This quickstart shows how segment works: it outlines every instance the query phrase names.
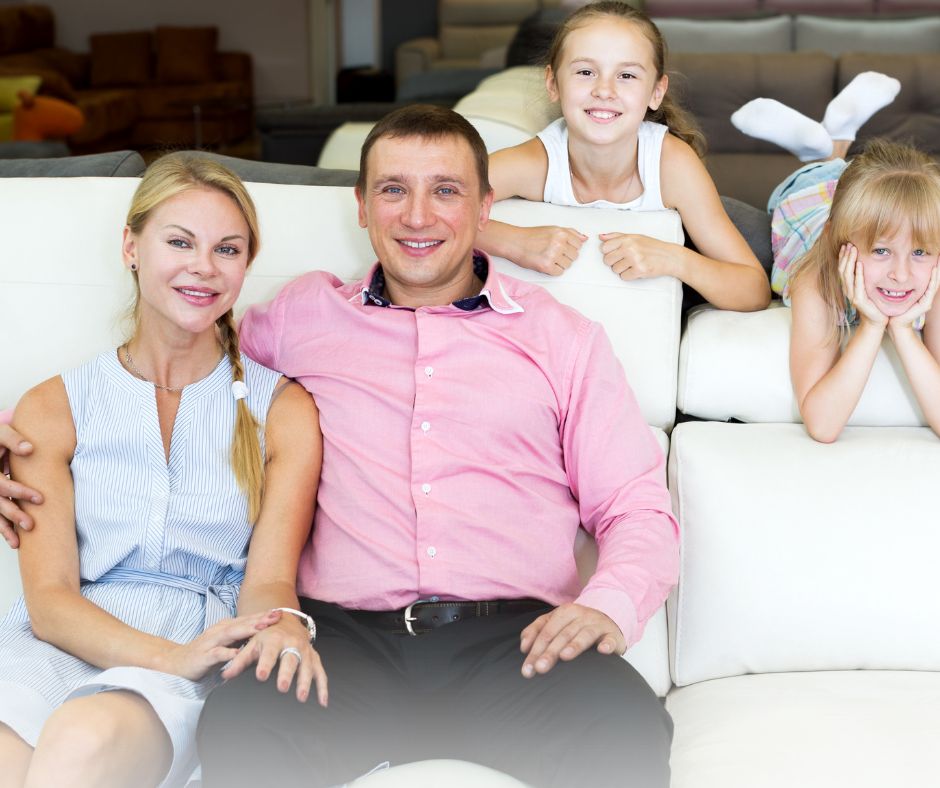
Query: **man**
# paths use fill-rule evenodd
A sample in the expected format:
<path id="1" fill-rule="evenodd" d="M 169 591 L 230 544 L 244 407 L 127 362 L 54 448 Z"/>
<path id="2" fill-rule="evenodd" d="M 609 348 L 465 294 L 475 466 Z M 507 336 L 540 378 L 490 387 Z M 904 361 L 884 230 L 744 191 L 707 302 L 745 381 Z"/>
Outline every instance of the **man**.
<path id="1" fill-rule="evenodd" d="M 331 785 L 350 780 L 380 763 L 454 757 L 494 766 L 534 786 L 667 786 L 671 723 L 660 702 L 633 669 L 616 655 L 638 639 L 647 618 L 660 606 L 677 575 L 677 532 L 663 483 L 663 456 L 646 426 L 602 329 L 535 286 L 500 275 L 472 247 L 492 204 L 485 147 L 474 129 L 458 114 L 435 107 L 410 107 L 393 112 L 377 125 L 363 146 L 357 195 L 360 225 L 366 228 L 379 261 L 362 282 L 346 285 L 327 273 L 310 273 L 287 285 L 270 304 L 249 310 L 240 329 L 244 352 L 300 381 L 317 399 L 325 444 L 313 535 L 302 556 L 297 585 L 303 611 L 317 621 L 316 647 L 329 679 L 329 704 L 303 703 L 248 674 L 230 681 L 210 696 L 200 726 L 200 749 L 206 786 Z M 596 573 L 580 591 L 572 547 L 581 523 L 599 543 Z"/>

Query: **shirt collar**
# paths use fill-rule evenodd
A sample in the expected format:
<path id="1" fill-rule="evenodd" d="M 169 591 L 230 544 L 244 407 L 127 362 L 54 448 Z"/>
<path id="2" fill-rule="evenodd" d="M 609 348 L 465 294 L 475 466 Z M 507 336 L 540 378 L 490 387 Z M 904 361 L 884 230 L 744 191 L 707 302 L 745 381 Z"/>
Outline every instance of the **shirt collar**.
<path id="1" fill-rule="evenodd" d="M 452 302 L 453 306 L 464 311 L 473 311 L 487 305 L 499 314 L 512 314 L 524 312 L 524 308 L 509 296 L 499 275 L 491 264 L 486 254 L 474 249 L 473 256 L 474 273 L 484 284 L 479 294 Z M 382 307 L 392 307 L 391 302 L 383 295 L 385 288 L 385 278 L 381 263 L 377 262 L 363 280 L 360 292 L 363 305 L 372 305 Z"/>

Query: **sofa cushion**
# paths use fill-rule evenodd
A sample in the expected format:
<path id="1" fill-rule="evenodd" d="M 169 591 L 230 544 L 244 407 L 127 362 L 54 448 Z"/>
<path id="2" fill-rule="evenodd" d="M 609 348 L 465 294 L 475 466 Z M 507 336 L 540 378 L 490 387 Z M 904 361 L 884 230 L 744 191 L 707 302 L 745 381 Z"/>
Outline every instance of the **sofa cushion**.
<path id="1" fill-rule="evenodd" d="M 41 78 L 36 75 L 4 75 L 0 70 L 0 112 L 9 113 L 20 104 L 19 93 L 24 92 L 34 96 L 41 83 Z"/>
<path id="2" fill-rule="evenodd" d="M 822 51 L 834 56 L 847 52 L 878 53 L 940 52 L 940 17 L 934 16 L 911 19 L 838 19 L 805 15 L 798 15 L 794 21 L 795 48 L 799 51 Z"/>
<path id="3" fill-rule="evenodd" d="M 792 50 L 792 19 L 786 15 L 766 18 L 747 20 L 706 20 L 671 18 L 654 19 L 666 41 L 669 53 L 684 52 L 728 52 L 751 52 L 755 53 L 786 52 Z"/>
<path id="4" fill-rule="evenodd" d="M 478 65 L 480 55 L 487 50 L 508 45 L 515 34 L 518 25 L 459 26 L 442 25 L 440 33 L 441 56 L 445 59 L 469 60 Z"/>
<path id="5" fill-rule="evenodd" d="M 646 0 L 641 6 L 650 17 L 679 17 L 716 16 L 720 15 L 731 16 L 752 14 L 758 11 L 760 6 L 760 0 Z"/>
<path id="6" fill-rule="evenodd" d="M 90 83 L 92 87 L 101 87 L 142 84 L 151 80 L 151 70 L 153 35 L 150 31 L 98 34 L 90 36 L 91 54 L 91 66 Z"/>
<path id="7" fill-rule="evenodd" d="M 893 103 L 876 113 L 861 129 L 854 149 L 858 150 L 869 138 L 880 136 L 906 141 L 929 153 L 940 154 L 940 80 L 936 79 L 940 71 L 940 53 L 922 54 L 844 54 L 838 60 L 837 89 L 841 90 L 860 72 L 872 70 L 882 72 L 901 81 L 901 91 Z"/>
<path id="8" fill-rule="evenodd" d="M 71 140 L 77 144 L 89 143 L 102 138 L 127 131 L 134 125 L 138 113 L 134 94 L 132 90 L 116 88 L 78 91 L 78 105 L 85 116 L 86 121 L 84 126 Z"/>
<path id="9" fill-rule="evenodd" d="M 53 46 L 54 37 L 54 18 L 52 10 L 48 6 L 22 4 L 6 8 L 0 8 L 0 55 L 19 52 L 26 52 L 36 49 Z"/>
<path id="10" fill-rule="evenodd" d="M 919 672 L 854 671 L 850 672 L 796 673 L 744 676 L 701 683 L 673 691 L 665 703 L 676 725 L 671 756 L 672 788 L 874 788 L 927 786 L 934 780 L 928 776 L 940 774 L 940 752 L 935 743 L 940 724 L 940 674 Z"/>
<path id="11" fill-rule="evenodd" d="M 848 427 L 834 444 L 820 444 L 808 437 L 801 425 L 686 422 L 673 429 L 668 478 L 682 537 L 680 582 L 670 607 L 674 683 L 678 686 L 749 673 L 849 670 L 940 670 L 940 575 L 935 571 L 940 539 L 929 496 L 940 470 L 940 439 L 928 428 Z"/>
<path id="12" fill-rule="evenodd" d="M 169 83 L 192 83 L 209 82 L 214 78 L 213 63 L 217 45 L 218 31 L 217 27 L 169 27 L 161 26 L 156 28 L 155 39 L 156 61 L 156 77 L 158 81 Z"/>
<path id="13" fill-rule="evenodd" d="M 731 418 L 748 422 L 800 422 L 800 417 L 789 374 L 790 309 L 775 300 L 769 309 L 750 313 L 731 312 L 702 307 L 689 314 L 681 345 L 679 367 L 678 407 L 683 413 L 699 418 L 723 421 Z M 886 339 L 874 362 L 868 382 L 848 423 L 852 425 L 883 426 L 917 426 L 926 424 L 892 342 Z"/>
<path id="14" fill-rule="evenodd" d="M 74 103 L 76 95 L 69 82 L 64 76 L 53 68 L 43 59 L 27 53 L 0 58 L 0 75 L 34 75 L 41 78 L 41 85 L 37 93 Z"/>
<path id="15" fill-rule="evenodd" d="M 730 115 L 746 102 L 758 97 L 774 98 L 813 118 L 821 118 L 832 96 L 835 82 L 835 62 L 832 57 L 821 53 L 790 53 L 748 54 L 744 53 L 718 54 L 677 53 L 670 60 L 670 70 L 675 73 L 669 89 L 675 92 L 680 102 L 694 114 L 707 138 L 709 153 L 729 152 L 742 153 L 758 152 L 779 153 L 780 147 L 744 135 L 731 124 Z"/>
<path id="16" fill-rule="evenodd" d="M 67 148 L 62 147 L 64 151 L 57 154 L 60 158 L 49 157 L 39 158 L 21 158 L 9 160 L 0 159 L 0 177 L 13 177 L 24 178 L 47 177 L 51 178 L 66 177 L 131 177 L 141 175 L 146 167 L 144 160 L 136 151 L 127 150 L 79 156 L 68 156 Z"/>

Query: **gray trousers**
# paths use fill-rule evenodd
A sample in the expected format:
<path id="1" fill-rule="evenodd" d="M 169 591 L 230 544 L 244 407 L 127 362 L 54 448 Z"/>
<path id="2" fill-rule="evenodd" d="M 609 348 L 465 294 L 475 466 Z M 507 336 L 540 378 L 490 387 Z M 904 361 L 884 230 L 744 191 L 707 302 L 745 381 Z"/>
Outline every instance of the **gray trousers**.
<path id="1" fill-rule="evenodd" d="M 208 698 L 199 726 L 198 739 L 205 788 L 284 788 L 338 785 L 365 773 L 386 760 L 393 765 L 433 758 L 464 759 L 501 770 L 536 788 L 588 786 L 668 788 L 672 723 L 661 702 L 628 662 L 591 651 L 530 680 L 521 677 L 520 631 L 544 611 L 463 620 L 416 637 L 384 632 L 361 624 L 340 607 L 302 599 L 303 609 L 318 620 L 317 646 L 329 678 L 329 708 L 317 705 L 313 691 L 307 704 L 298 703 L 293 693 L 278 694 L 273 678 L 262 684 L 249 672 L 215 690 Z"/>

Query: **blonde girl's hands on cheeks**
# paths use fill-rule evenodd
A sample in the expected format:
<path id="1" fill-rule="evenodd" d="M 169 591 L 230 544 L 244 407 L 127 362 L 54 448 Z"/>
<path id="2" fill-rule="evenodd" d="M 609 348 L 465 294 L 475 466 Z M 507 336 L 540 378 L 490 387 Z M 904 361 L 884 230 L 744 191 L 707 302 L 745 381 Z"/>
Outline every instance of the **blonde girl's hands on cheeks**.
<path id="1" fill-rule="evenodd" d="M 622 279 L 628 281 L 670 275 L 674 275 L 672 263 L 677 251 L 677 245 L 641 235 L 617 233 L 604 233 L 599 235 L 604 263 Z"/>
<path id="2" fill-rule="evenodd" d="M 260 631 L 278 622 L 282 616 L 277 610 L 225 619 L 208 628 L 190 642 L 182 644 L 175 644 L 164 656 L 160 667 L 161 671 L 186 678 L 193 681 L 198 681 L 208 674 L 214 667 L 229 662 L 239 654 L 239 644 L 255 635 Z"/>
<path id="3" fill-rule="evenodd" d="M 905 312 L 888 320 L 888 328 L 889 332 L 912 327 L 916 321 L 931 310 L 940 282 L 940 262 L 935 262 L 927 288 L 921 298 Z"/>
<path id="4" fill-rule="evenodd" d="M 252 664 L 256 662 L 255 674 L 258 681 L 266 681 L 277 670 L 276 683 L 280 693 L 287 693 L 296 678 L 295 694 L 299 702 L 306 702 L 309 696 L 311 685 L 316 684 L 318 703 L 325 708 L 328 704 L 327 676 L 319 656 L 310 641 L 307 629 L 298 619 L 289 614 L 279 622 L 255 633 L 222 672 L 222 679 L 229 680 L 235 678 Z"/>
<path id="5" fill-rule="evenodd" d="M 888 319 L 869 298 L 865 286 L 863 269 L 858 259 L 858 250 L 853 244 L 847 243 L 840 246 L 839 267 L 839 272 L 844 293 L 849 301 L 856 310 L 860 318 L 875 326 L 883 328 L 887 326 Z"/>

